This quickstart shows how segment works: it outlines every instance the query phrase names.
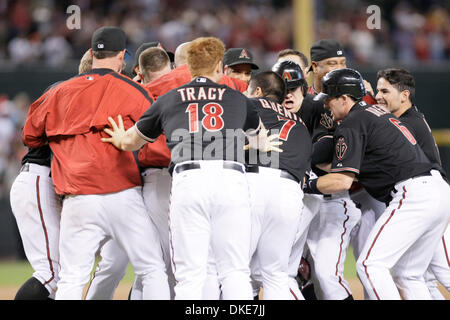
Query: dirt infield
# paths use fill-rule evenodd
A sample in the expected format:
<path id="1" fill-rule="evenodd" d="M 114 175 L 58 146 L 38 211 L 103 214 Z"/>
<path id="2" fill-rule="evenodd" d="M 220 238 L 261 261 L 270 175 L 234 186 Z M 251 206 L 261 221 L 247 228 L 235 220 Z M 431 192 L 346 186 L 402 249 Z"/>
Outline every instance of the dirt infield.
<path id="1" fill-rule="evenodd" d="M 353 293 L 355 300 L 363 300 L 363 289 L 361 284 L 358 279 L 352 279 L 348 281 Z M 4 286 L 5 287 L 0 287 L 0 300 L 12 300 L 14 297 L 19 287 L 13 286 L 8 287 Z M 114 296 L 114 300 L 127 300 L 131 284 L 124 283 L 126 284 L 119 284 L 119 285 Z M 443 294 L 446 300 L 450 300 L 450 293 L 440 286 L 439 289 Z"/>

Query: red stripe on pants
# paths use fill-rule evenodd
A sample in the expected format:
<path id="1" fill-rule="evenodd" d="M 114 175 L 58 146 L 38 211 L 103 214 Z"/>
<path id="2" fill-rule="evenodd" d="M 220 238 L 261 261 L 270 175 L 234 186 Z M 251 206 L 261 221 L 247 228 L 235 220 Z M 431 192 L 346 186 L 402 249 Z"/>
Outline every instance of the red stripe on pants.
<path id="1" fill-rule="evenodd" d="M 398 208 L 393 210 L 390 215 L 388 219 L 386 221 L 381 227 L 376 236 L 370 247 L 366 257 L 362 264 L 363 264 L 365 271 L 365 273 L 376 296 L 378 300 L 381 300 L 378 294 L 368 273 L 366 264 L 365 264 L 370 254 L 373 247 L 381 232 L 393 216 L 395 212 L 395 211 L 400 209 L 404 200 L 406 196 L 406 189 L 404 185 L 403 188 L 403 192 L 402 199 L 400 200 Z"/>
<path id="2" fill-rule="evenodd" d="M 50 269 L 52 275 L 50 279 L 46 281 L 43 285 L 45 285 L 51 282 L 54 278 L 54 271 L 52 261 L 50 256 L 50 252 L 48 236 L 46 227 L 43 215 L 40 199 L 40 193 L 39 184 L 40 176 L 37 176 L 36 181 L 36 187 L 37 201 L 40 218 L 43 230 L 46 243 L 46 247 L 47 257 L 49 263 Z"/>

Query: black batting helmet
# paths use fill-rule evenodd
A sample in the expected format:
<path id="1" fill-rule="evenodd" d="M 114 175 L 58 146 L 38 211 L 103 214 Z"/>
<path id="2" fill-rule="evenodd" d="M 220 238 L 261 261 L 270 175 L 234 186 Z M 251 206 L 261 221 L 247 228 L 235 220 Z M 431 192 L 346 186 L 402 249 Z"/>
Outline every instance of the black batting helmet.
<path id="1" fill-rule="evenodd" d="M 272 71 L 278 73 L 285 81 L 287 90 L 295 89 L 298 87 L 302 87 L 303 94 L 305 97 L 307 90 L 307 82 L 304 77 L 303 72 L 299 64 L 292 61 L 287 60 L 278 62 L 272 67 Z"/>
<path id="2" fill-rule="evenodd" d="M 348 95 L 352 97 L 357 100 L 361 100 L 366 94 L 365 88 L 361 74 L 357 71 L 353 69 L 346 68 L 329 71 L 322 79 L 322 92 L 317 95 L 313 100 L 323 100 L 334 97 L 338 97 L 342 95 Z"/>

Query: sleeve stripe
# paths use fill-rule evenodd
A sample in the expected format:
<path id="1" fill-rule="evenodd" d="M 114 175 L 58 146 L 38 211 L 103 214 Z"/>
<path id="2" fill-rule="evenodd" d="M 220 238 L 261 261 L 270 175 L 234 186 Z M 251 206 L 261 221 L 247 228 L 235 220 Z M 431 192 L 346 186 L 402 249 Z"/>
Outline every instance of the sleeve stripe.
<path id="1" fill-rule="evenodd" d="M 333 138 L 333 135 L 325 135 L 316 140 L 319 141 L 324 138 Z"/>
<path id="2" fill-rule="evenodd" d="M 337 172 L 348 171 L 353 172 L 358 174 L 361 172 L 357 169 L 349 167 L 344 167 L 346 168 L 335 168 L 330 170 L 330 172 Z"/>
<path id="3" fill-rule="evenodd" d="M 156 139 L 152 139 L 146 136 L 141 132 L 140 131 L 137 126 L 137 122 L 134 126 L 137 133 L 141 138 L 149 142 L 153 142 L 157 140 Z"/>

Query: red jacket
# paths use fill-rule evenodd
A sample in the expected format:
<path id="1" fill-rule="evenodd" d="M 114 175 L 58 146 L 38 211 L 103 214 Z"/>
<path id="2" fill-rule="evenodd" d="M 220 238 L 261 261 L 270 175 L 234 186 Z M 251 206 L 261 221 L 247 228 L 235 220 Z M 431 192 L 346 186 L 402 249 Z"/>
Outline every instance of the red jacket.
<path id="1" fill-rule="evenodd" d="M 133 187 L 141 185 L 141 180 L 137 165 L 132 153 L 118 150 L 112 144 L 101 142 L 101 137 L 110 137 L 103 132 L 104 127 L 109 127 L 108 117 L 110 116 L 117 121 L 117 115 L 122 115 L 125 129 L 131 127 L 150 106 L 153 101 L 149 94 L 142 86 L 123 76 L 109 69 L 94 69 L 89 72 L 75 77 L 63 82 L 47 92 L 31 106 L 25 124 L 22 135 L 23 140 L 26 145 L 33 148 L 41 146 L 48 142 L 54 155 L 51 166 L 52 177 L 57 194 L 103 194 L 116 192 Z"/>

